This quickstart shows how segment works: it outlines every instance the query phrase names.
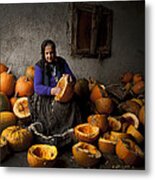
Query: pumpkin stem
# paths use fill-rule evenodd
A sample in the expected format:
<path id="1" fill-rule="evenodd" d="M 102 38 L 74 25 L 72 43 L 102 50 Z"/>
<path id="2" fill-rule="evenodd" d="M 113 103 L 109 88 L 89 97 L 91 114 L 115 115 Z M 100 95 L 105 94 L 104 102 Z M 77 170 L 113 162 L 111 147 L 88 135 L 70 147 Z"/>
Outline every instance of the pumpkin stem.
<path id="1" fill-rule="evenodd" d="M 7 72 L 8 75 L 10 73 L 13 66 L 13 64 L 11 63 Z"/>

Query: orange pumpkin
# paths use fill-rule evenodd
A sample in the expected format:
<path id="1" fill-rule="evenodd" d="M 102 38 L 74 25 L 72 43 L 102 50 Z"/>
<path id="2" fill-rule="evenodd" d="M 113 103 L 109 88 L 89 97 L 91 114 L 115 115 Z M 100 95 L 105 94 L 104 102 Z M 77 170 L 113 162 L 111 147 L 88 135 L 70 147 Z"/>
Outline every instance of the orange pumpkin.
<path id="1" fill-rule="evenodd" d="M 128 72 L 124 73 L 121 77 L 121 82 L 125 84 L 131 82 L 133 78 L 133 73 L 131 72 Z"/>
<path id="2" fill-rule="evenodd" d="M 134 142 L 133 141 L 129 139 L 126 139 L 122 140 L 120 138 L 116 145 L 116 153 L 119 158 L 124 161 L 125 164 L 130 165 L 138 166 L 142 163 L 144 158 L 144 154 L 140 147 Z"/>
<path id="3" fill-rule="evenodd" d="M 113 110 L 113 101 L 108 97 L 104 97 L 97 99 L 95 102 L 95 106 L 98 113 L 105 114 L 110 114 Z"/>
<path id="4" fill-rule="evenodd" d="M 3 92 L 8 96 L 12 96 L 14 92 L 15 82 L 15 78 L 13 74 L 9 72 L 11 71 L 11 69 L 11 65 L 7 72 L 4 72 L 0 74 L 0 91 Z"/>
<path id="5" fill-rule="evenodd" d="M 90 99 L 94 104 L 96 100 L 103 97 L 107 97 L 108 95 L 105 89 L 104 85 L 100 84 L 97 84 L 92 88 L 90 96 Z"/>
<path id="6" fill-rule="evenodd" d="M 103 115 L 99 114 L 96 114 L 88 116 L 87 120 L 89 124 L 90 123 L 92 125 L 99 127 L 99 129 L 103 132 L 105 132 L 107 130 L 108 126 L 107 116 L 102 114 Z"/>
<path id="7" fill-rule="evenodd" d="M 8 68 L 5 64 L 1 63 L 0 64 L 0 74 L 3 72 L 7 72 Z"/>
<path id="8" fill-rule="evenodd" d="M 32 134 L 28 129 L 20 127 L 21 126 L 10 126 L 8 127 L 2 131 L 2 132 L 1 136 L 5 138 L 9 142 L 9 146 L 10 146 L 12 150 L 17 151 L 23 151 L 30 147 L 31 144 L 33 139 L 33 135 Z"/>
<path id="9" fill-rule="evenodd" d="M 88 123 L 83 123 L 85 124 L 80 124 L 75 127 L 74 129 L 75 137 L 80 141 L 88 142 L 92 143 L 93 142 L 98 138 L 99 134 L 99 128 L 96 126 L 94 126 Z"/>
<path id="10" fill-rule="evenodd" d="M 140 81 L 143 81 L 143 77 L 140 73 L 136 73 L 135 75 L 134 73 L 133 80 L 134 85 L 135 84 Z"/>
<path id="11" fill-rule="evenodd" d="M 133 90 L 134 94 L 138 94 L 143 93 L 145 89 L 145 85 L 144 81 L 139 81 L 132 87 L 132 92 Z"/>
<path id="12" fill-rule="evenodd" d="M 15 88 L 15 93 L 18 93 L 18 96 L 22 97 L 23 96 L 29 96 L 33 94 L 34 92 L 34 85 L 33 80 L 28 78 L 25 76 L 20 76 L 16 83 Z"/>
<path id="13" fill-rule="evenodd" d="M 78 142 L 78 143 L 72 146 L 72 153 L 74 157 L 74 159 L 80 166 L 87 167 L 92 167 L 96 165 L 99 161 L 101 157 L 102 156 L 100 151 L 93 145 L 85 142 Z"/>
<path id="14" fill-rule="evenodd" d="M 72 98 L 74 94 L 74 82 L 72 80 L 70 75 L 66 74 L 64 74 L 59 80 L 57 84 L 57 87 L 61 89 L 60 93 L 55 96 L 55 100 L 61 102 L 65 103 L 66 102 L 70 101 Z"/>
<path id="15" fill-rule="evenodd" d="M 28 148 L 27 159 L 29 166 L 34 167 L 52 167 L 56 161 L 57 156 L 58 152 L 56 146 L 53 145 L 53 146 L 45 144 L 34 144 L 36 145 L 32 145 L 29 149 Z"/>
<path id="16" fill-rule="evenodd" d="M 26 77 L 31 78 L 33 81 L 34 77 L 35 70 L 34 66 L 30 65 L 32 66 L 28 66 L 26 69 L 25 73 Z"/>

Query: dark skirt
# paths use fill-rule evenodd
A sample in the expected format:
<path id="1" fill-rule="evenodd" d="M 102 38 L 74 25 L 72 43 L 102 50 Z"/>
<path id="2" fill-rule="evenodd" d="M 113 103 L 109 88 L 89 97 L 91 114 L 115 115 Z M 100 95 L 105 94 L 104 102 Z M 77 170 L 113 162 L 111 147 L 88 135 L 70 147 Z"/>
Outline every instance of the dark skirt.
<path id="1" fill-rule="evenodd" d="M 54 134 L 62 134 L 66 132 L 70 129 L 74 127 L 78 124 L 82 122 L 81 117 L 81 115 L 79 107 L 74 99 L 74 98 L 69 102 L 65 103 L 61 103 L 54 100 L 53 97 L 47 96 L 40 96 L 36 94 L 33 95 L 28 98 L 29 104 L 29 106 L 31 114 L 32 124 L 37 124 L 37 121 L 42 127 L 40 132 L 36 132 L 36 134 L 41 135 L 47 139 L 49 139 L 45 137 L 52 137 L 56 135 Z M 35 129 L 35 131 L 40 131 L 36 129 Z"/>

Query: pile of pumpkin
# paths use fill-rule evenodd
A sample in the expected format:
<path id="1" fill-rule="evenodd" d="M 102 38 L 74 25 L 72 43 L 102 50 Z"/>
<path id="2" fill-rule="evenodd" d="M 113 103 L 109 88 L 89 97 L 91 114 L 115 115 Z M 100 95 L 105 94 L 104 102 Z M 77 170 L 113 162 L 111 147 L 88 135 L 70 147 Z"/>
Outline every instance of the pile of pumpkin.
<path id="1" fill-rule="evenodd" d="M 109 93 L 106 87 L 101 83 L 83 78 L 77 80 L 76 84 L 73 84 L 69 76 L 65 75 L 60 79 L 57 85 L 62 89 L 61 93 L 55 97 L 55 101 L 67 102 L 72 98 L 75 93 L 81 102 L 88 101 L 91 110 L 91 114 L 87 118 L 83 124 L 80 124 L 74 127 L 74 135 L 79 142 L 73 145 L 72 152 L 75 160 L 80 166 L 87 167 L 92 167 L 96 165 L 104 154 L 115 154 L 126 164 L 135 166 L 140 165 L 144 158 L 143 146 L 144 142 L 144 131 L 140 131 L 142 126 L 144 130 L 144 112 L 145 108 L 144 93 L 144 78 L 139 74 L 135 74 L 128 72 L 121 77 L 121 83 L 123 87 L 123 91 L 131 98 L 118 99 Z M 34 90 L 33 84 L 34 70 L 33 66 L 27 67 L 25 74 L 17 79 L 15 77 L 11 72 L 11 68 L 6 67 L 4 64 L 0 64 L 0 134 L 1 132 L 0 142 L 1 160 L 4 160 L 10 148 L 14 151 L 23 151 L 27 150 L 27 156 L 28 164 L 33 167 L 41 167 L 52 166 L 56 159 L 58 152 L 57 147 L 44 144 L 36 144 L 33 141 L 33 133 L 27 128 L 23 127 L 19 122 L 29 118 L 30 114 L 28 106 L 28 96 L 33 94 Z"/>
<path id="2" fill-rule="evenodd" d="M 0 152 L 1 156 L 0 157 L 0 161 L 4 161 L 8 157 L 14 152 L 19 152 L 27 150 L 27 160 L 29 165 L 33 167 L 52 166 L 57 156 L 57 147 L 53 146 L 41 144 L 34 144 L 33 139 L 33 135 L 26 125 L 29 120 L 30 114 L 28 103 L 28 96 L 32 95 L 34 92 L 33 80 L 34 76 L 34 67 L 32 66 L 27 67 L 24 75 L 19 77 L 18 80 L 11 72 L 11 65 L 9 68 L 4 64 L 1 63 L 0 66 Z"/>
<path id="3" fill-rule="evenodd" d="M 144 162 L 144 129 L 145 131 L 144 122 L 145 111 L 144 90 L 144 80 L 141 74 L 134 74 L 130 72 L 122 74 L 120 81 L 121 86 L 120 86 L 126 95 L 121 100 L 114 95 L 110 94 L 104 85 L 98 82 L 87 83 L 89 88 L 90 94 L 89 99 L 93 106 L 92 113 L 87 118 L 85 122 L 74 127 L 74 132 L 76 139 L 78 142 L 73 145 L 72 148 L 73 159 L 82 167 L 93 167 L 97 165 L 104 156 L 109 155 L 116 156 L 126 165 L 133 167 L 142 167 Z M 83 80 L 80 80 L 82 84 Z"/>

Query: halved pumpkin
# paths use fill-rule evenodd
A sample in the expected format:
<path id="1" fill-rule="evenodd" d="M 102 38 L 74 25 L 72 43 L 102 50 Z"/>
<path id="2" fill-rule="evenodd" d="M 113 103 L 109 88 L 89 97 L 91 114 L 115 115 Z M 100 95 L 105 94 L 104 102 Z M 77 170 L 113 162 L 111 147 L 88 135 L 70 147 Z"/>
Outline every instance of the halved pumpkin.
<path id="1" fill-rule="evenodd" d="M 36 145 L 32 145 L 28 150 L 27 157 L 27 159 L 29 166 L 34 167 L 49 167 L 53 166 L 56 161 L 56 156 L 57 158 L 58 152 L 56 146 L 53 145 L 53 146 L 46 144 L 34 144 Z"/>
<path id="2" fill-rule="evenodd" d="M 132 124 L 137 130 L 139 126 L 139 120 L 135 114 L 128 112 L 126 113 L 125 113 L 121 116 L 122 118 L 122 122 L 125 122 L 129 124 L 129 125 Z"/>
<path id="3" fill-rule="evenodd" d="M 87 167 L 92 167 L 96 165 L 99 161 L 101 157 L 101 153 L 94 145 L 84 142 L 78 142 L 77 144 L 73 145 L 72 150 L 72 154 L 73 152 L 74 159 L 80 166 Z"/>
<path id="4" fill-rule="evenodd" d="M 133 73 L 131 72 L 124 72 L 126 73 L 122 74 L 121 79 L 120 77 L 121 82 L 125 84 L 131 82 L 133 78 Z"/>
<path id="5" fill-rule="evenodd" d="M 108 114 L 112 113 L 113 109 L 113 102 L 111 98 L 107 97 L 103 97 L 98 99 L 95 101 L 95 106 L 98 113 L 103 114 Z"/>
<path id="6" fill-rule="evenodd" d="M 99 84 L 95 83 L 97 84 L 92 88 L 90 96 L 90 99 L 94 104 L 96 100 L 103 97 L 107 97 L 108 95 L 106 91 L 105 86 L 103 84 Z"/>
<path id="7" fill-rule="evenodd" d="M 89 142 L 93 142 L 98 138 L 99 134 L 99 128 L 96 126 L 94 126 L 88 123 L 83 123 L 85 124 L 80 124 L 75 127 L 74 129 L 75 137 L 80 141 Z"/>
<path id="8" fill-rule="evenodd" d="M 65 103 L 66 102 L 70 101 L 72 98 L 74 94 L 74 83 L 70 75 L 66 74 L 64 74 L 59 80 L 57 84 L 57 87 L 61 89 L 60 93 L 55 96 L 55 100 L 61 102 Z"/>
<path id="9" fill-rule="evenodd" d="M 89 115 L 87 119 L 88 123 L 90 123 L 92 125 L 99 127 L 99 129 L 103 132 L 105 132 L 106 131 L 108 127 L 107 116 L 102 114 L 103 115 L 99 114 L 92 114 L 94 115 Z"/>
<path id="10" fill-rule="evenodd" d="M 117 141 L 104 138 L 105 137 L 100 137 L 98 141 L 98 145 L 99 149 L 102 153 L 106 153 L 113 154 L 115 153 L 115 149 Z"/>
<path id="11" fill-rule="evenodd" d="M 123 132 L 119 132 L 111 131 L 110 134 L 110 138 L 109 139 L 113 141 L 118 141 L 120 139 L 124 139 L 132 137 L 131 136 L 131 135 Z"/>
<path id="12" fill-rule="evenodd" d="M 140 110 L 138 115 L 140 123 L 143 123 L 141 124 L 145 125 L 145 105 L 143 105 Z"/>
<path id="13" fill-rule="evenodd" d="M 138 166 L 141 165 L 142 162 L 144 158 L 144 154 L 140 147 L 134 142 L 132 140 L 128 139 L 122 140 L 120 138 L 116 145 L 116 153 L 119 158 L 124 161 L 125 164 L 130 165 Z"/>
<path id="14" fill-rule="evenodd" d="M 130 125 L 127 130 L 126 133 L 131 134 L 131 135 L 140 145 L 144 140 L 144 138 L 142 134 L 132 125 Z"/>
<path id="15" fill-rule="evenodd" d="M 13 110 L 14 114 L 19 118 L 21 119 L 26 118 L 30 116 L 30 112 L 28 104 L 28 98 L 26 97 L 21 97 L 17 99 L 14 105 Z"/>
<path id="16" fill-rule="evenodd" d="M 122 125 L 121 124 L 120 120 L 117 120 L 117 117 L 110 116 L 106 119 L 108 120 L 108 125 L 110 130 L 115 131 L 119 131 L 120 130 Z"/>

